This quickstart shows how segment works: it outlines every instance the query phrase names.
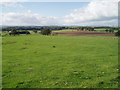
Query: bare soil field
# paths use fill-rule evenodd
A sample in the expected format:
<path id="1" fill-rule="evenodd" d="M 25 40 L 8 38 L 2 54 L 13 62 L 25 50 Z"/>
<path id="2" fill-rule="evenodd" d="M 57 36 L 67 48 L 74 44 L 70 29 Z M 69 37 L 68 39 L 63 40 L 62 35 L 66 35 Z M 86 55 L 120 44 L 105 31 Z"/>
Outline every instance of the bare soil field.
<path id="1" fill-rule="evenodd" d="M 115 36 L 115 34 L 113 33 L 100 32 L 90 31 L 68 31 L 70 32 L 67 31 L 65 32 L 57 32 L 53 34 L 56 34 L 61 35 L 74 36 Z"/>

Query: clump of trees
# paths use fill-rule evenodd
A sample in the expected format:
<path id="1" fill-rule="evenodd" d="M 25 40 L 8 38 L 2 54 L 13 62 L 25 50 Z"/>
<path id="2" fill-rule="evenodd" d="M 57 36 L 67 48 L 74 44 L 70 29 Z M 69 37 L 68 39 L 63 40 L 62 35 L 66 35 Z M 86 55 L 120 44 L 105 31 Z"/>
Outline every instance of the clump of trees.
<path id="1" fill-rule="evenodd" d="M 33 30 L 34 33 L 37 33 L 37 30 Z"/>
<path id="2" fill-rule="evenodd" d="M 12 30 L 9 34 L 9 35 L 13 35 L 16 36 L 14 35 L 26 34 L 27 35 L 31 33 L 28 31 L 22 31 Z"/>
<path id="3" fill-rule="evenodd" d="M 117 30 L 119 29 L 117 28 L 109 27 L 108 29 L 107 27 L 105 31 L 110 33 L 114 33 L 116 29 Z"/>
<path id="4" fill-rule="evenodd" d="M 43 28 L 45 29 L 41 30 L 41 34 L 44 35 L 50 35 L 51 34 L 51 30 L 48 28 Z"/>
<path id="5" fill-rule="evenodd" d="M 120 30 L 117 30 L 119 31 L 115 33 L 116 36 L 120 36 Z"/>

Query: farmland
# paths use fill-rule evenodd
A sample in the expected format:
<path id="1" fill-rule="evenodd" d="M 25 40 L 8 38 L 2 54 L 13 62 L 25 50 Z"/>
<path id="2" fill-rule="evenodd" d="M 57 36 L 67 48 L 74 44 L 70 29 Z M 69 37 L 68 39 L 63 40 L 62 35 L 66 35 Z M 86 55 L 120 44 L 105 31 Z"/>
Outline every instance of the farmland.
<path id="1" fill-rule="evenodd" d="M 112 36 L 107 37 L 105 36 L 80 36 L 76 37 L 70 36 L 49 36 L 37 34 L 31 34 L 31 35 L 9 36 L 7 36 L 3 37 L 2 46 L 3 44 L 3 56 L 2 65 L 3 69 L 2 74 L 3 84 L 2 82 L 3 88 L 118 88 L 118 78 L 119 80 L 118 71 L 118 41 L 118 37 Z"/>
<path id="2" fill-rule="evenodd" d="M 119 0 L 91 0 L 83 1 L 75 0 L 51 1 L 47 0 L 41 1 L 37 0 L 33 2 L 32 0 L 3 0 L 5 1 L 0 3 L 1 8 L 0 26 L 0 58 L 1 56 L 0 65 L 0 89 L 33 89 L 42 89 L 46 88 L 51 89 L 95 89 L 114 89 L 116 90 L 120 88 L 120 73 L 119 56 L 120 24 L 120 5 Z"/>

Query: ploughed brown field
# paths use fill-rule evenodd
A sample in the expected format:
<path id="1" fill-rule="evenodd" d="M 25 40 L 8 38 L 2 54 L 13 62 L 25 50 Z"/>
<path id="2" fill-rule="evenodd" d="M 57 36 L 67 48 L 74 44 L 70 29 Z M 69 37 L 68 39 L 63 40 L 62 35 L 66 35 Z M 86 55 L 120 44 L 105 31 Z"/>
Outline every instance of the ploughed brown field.
<path id="1" fill-rule="evenodd" d="M 70 32 L 67 31 L 65 32 L 55 32 L 54 34 L 62 35 L 73 36 L 115 36 L 115 33 L 111 33 L 103 32 L 89 31 L 68 31 Z"/>

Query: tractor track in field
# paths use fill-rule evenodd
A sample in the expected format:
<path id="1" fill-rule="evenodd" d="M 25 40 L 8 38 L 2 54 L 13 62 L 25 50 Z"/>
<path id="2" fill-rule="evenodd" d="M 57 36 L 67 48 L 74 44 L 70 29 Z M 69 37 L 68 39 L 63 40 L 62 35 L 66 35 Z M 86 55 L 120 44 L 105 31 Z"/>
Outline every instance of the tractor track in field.
<path id="1" fill-rule="evenodd" d="M 111 33 L 103 32 L 89 31 L 65 31 L 67 32 L 63 31 L 65 32 L 54 32 L 54 34 L 62 35 L 71 36 L 115 36 L 115 33 Z"/>
<path id="2" fill-rule="evenodd" d="M 109 36 L 115 36 L 115 33 L 99 32 L 93 31 L 62 31 L 64 32 L 60 31 L 62 32 L 53 32 L 53 34 L 55 34 L 65 36 L 107 36 L 102 38 L 105 39 L 114 39 L 114 40 L 118 39 L 119 41 L 120 38 L 116 38 L 118 37 L 114 38 Z"/>

